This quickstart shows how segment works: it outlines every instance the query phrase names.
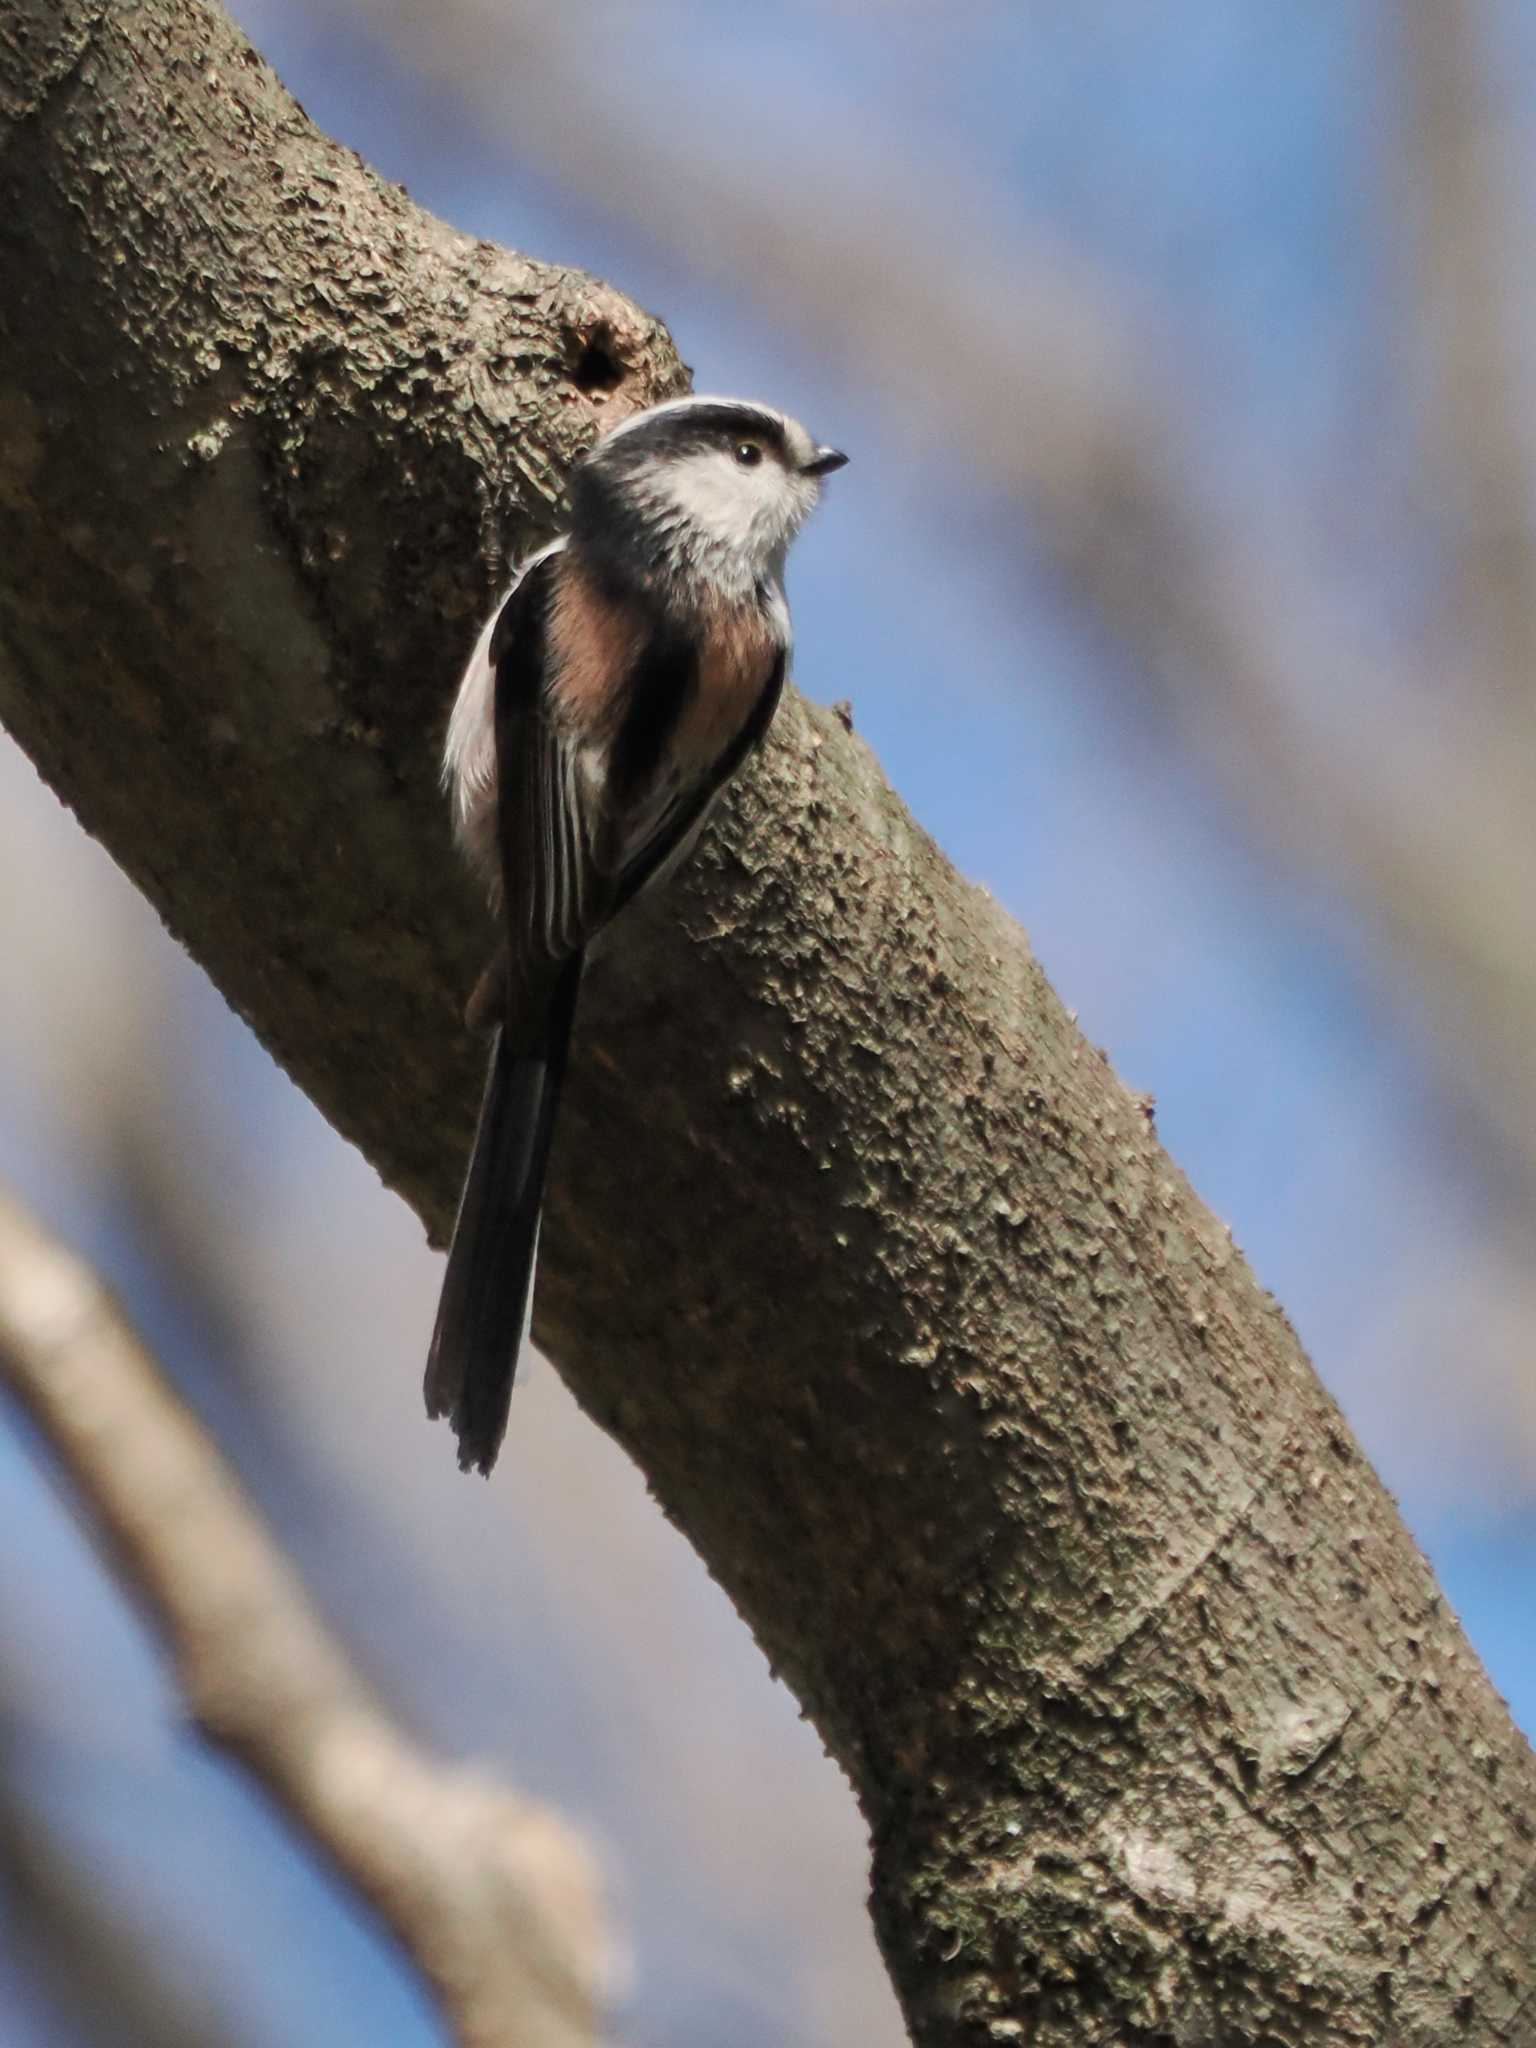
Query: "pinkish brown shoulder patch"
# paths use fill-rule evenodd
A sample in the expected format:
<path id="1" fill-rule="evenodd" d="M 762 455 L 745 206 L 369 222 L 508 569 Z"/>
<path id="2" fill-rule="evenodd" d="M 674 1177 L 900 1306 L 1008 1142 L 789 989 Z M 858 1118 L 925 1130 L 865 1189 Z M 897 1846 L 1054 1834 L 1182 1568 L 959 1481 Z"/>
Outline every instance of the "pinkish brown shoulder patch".
<path id="1" fill-rule="evenodd" d="M 567 552 L 559 562 L 549 620 L 550 690 L 555 708 L 569 718 L 571 727 L 601 742 L 612 739 L 622 716 L 624 695 L 646 628 L 639 610 L 603 595 L 577 557 Z"/>
<path id="2" fill-rule="evenodd" d="M 775 629 L 756 604 L 721 606 L 704 616 L 701 635 L 698 689 L 683 712 L 676 739 L 678 755 L 688 771 L 703 772 L 716 762 L 749 717 L 768 682 L 780 648 Z"/>

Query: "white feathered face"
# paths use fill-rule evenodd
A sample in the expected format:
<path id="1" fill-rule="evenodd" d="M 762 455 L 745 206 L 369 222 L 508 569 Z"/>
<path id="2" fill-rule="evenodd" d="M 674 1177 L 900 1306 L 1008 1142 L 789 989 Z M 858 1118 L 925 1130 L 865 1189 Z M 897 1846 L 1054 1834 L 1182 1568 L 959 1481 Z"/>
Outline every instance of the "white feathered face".
<path id="1" fill-rule="evenodd" d="M 771 409 L 738 401 L 694 398 L 651 409 L 625 422 L 596 446 L 578 471 L 572 492 L 576 531 L 587 519 L 625 530 L 637 550 L 661 548 L 674 566 L 696 566 L 747 584 L 776 570 L 791 540 L 819 501 L 822 479 L 846 460 L 838 451 L 816 443 L 800 424 Z"/>
<path id="2" fill-rule="evenodd" d="M 729 446 L 705 447 L 658 462 L 648 482 L 651 494 L 697 532 L 767 562 L 790 541 L 818 502 L 819 486 L 760 437 L 743 435 Z"/>

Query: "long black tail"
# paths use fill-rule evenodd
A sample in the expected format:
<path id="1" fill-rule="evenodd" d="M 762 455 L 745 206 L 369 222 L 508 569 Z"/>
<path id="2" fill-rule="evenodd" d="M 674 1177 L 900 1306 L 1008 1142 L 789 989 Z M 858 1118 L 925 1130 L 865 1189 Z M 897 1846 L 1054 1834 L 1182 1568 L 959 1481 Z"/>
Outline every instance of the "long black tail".
<path id="1" fill-rule="evenodd" d="M 425 1374 L 424 1392 L 429 1417 L 448 1416 L 458 1438 L 460 1469 L 490 1473 L 504 1435 L 519 1350 L 528 1327 L 543 1189 L 582 967 L 579 953 L 561 968 L 536 1050 L 509 1049 L 505 1025 L 496 1030 L 472 1155 L 462 1193 Z"/>

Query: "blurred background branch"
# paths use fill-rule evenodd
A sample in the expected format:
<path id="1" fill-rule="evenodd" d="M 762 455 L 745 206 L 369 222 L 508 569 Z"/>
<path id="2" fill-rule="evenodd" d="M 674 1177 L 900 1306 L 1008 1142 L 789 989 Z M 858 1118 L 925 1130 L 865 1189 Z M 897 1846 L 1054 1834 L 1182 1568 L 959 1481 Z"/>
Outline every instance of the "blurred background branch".
<path id="1" fill-rule="evenodd" d="M 88 2040 L 110 2041 L 117 2048 L 215 2048 L 227 2038 L 215 1992 L 189 1985 L 169 1944 L 145 1945 L 131 1920 L 116 1914 L 89 1869 L 61 1849 L 9 1789 L 0 1798 L 0 1881 L 15 1942 L 25 1953 L 27 1978 L 61 2020 Z M 0 1747 L 8 1782 L 15 1765 Z"/>
<path id="2" fill-rule="evenodd" d="M 0 1375 L 48 1439 L 131 1584 L 168 1636 L 188 1709 L 205 1734 L 252 1773 L 307 1837 L 372 1904 L 428 1980 L 463 2048 L 586 2048 L 598 2039 L 608 1947 L 591 1858 L 562 1821 L 477 1772 L 443 1766 L 405 1738 L 351 1668 L 215 1451 L 94 1276 L 0 1192 Z"/>
<path id="3" fill-rule="evenodd" d="M 1436 0 L 1428 6 L 1398 5 L 1389 12 L 1404 89 L 1400 116 L 1391 129 L 1401 198 L 1389 217 L 1404 222 L 1408 275 L 1414 280 L 1426 349 L 1425 467 L 1437 485 L 1432 511 L 1445 532 L 1451 566 L 1439 629 L 1427 652 L 1433 668 L 1472 694 L 1470 729 L 1488 748 L 1491 765 L 1519 766 L 1525 782 L 1527 828 L 1536 828 L 1536 466 L 1526 352 L 1520 344 L 1521 308 L 1529 309 L 1536 238 L 1511 134 L 1511 89 L 1489 30 L 1488 10 L 1468 0 Z"/>

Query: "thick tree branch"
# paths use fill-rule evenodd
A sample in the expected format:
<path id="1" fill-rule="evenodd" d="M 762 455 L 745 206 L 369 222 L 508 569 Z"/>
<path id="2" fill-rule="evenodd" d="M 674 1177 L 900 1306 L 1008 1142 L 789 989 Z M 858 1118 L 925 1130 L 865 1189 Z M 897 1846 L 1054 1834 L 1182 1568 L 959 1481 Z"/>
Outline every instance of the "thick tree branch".
<path id="1" fill-rule="evenodd" d="M 538 1335 L 589 1410 L 630 1448 L 845 1765 L 873 1829 L 875 1919 L 915 2034 L 923 2043 L 1515 2043 L 1536 1952 L 1532 1838 L 1536 1769 L 1284 1319 L 1156 1142 L 1147 1114 L 1070 1024 L 1010 921 L 948 868 L 838 721 L 791 697 L 764 756 L 671 894 L 627 918 L 588 983 L 545 1232 Z M 548 519 L 562 462 L 605 413 L 668 389 L 679 373 L 662 332 L 604 288 L 455 237 L 315 134 L 222 19 L 194 0 L 92 11 L 25 0 L 0 42 L 0 85 L 21 114 L 0 157 L 0 407 L 8 423 L 0 459 L 0 713 L 323 1109 L 439 1231 L 447 1220 L 473 1111 L 476 1056 L 455 1030 L 482 936 L 449 859 L 431 761 L 457 658 L 507 545 Z"/>
<path id="2" fill-rule="evenodd" d="M 595 1876 L 585 1851 L 553 1815 L 489 1780 L 433 1761 L 403 1737 L 346 1661 L 217 1454 L 94 1277 L 0 1193 L 0 1377 L 38 1422 L 168 1640 L 190 1711 L 208 1736 L 240 1761 L 385 1921 L 425 1977 L 464 2048 L 587 2048 L 597 2040 L 604 1958 Z"/>

